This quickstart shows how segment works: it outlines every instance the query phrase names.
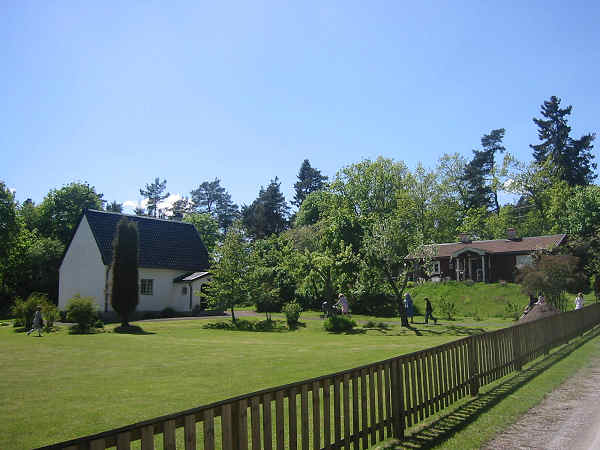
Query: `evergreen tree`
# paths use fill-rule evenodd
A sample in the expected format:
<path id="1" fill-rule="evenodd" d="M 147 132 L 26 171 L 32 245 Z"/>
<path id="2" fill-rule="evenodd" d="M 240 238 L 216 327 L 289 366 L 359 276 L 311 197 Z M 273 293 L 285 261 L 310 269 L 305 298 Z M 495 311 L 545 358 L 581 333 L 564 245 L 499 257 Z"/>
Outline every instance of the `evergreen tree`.
<path id="1" fill-rule="evenodd" d="M 157 176 L 152 184 L 146 184 L 145 189 L 140 189 L 140 195 L 148 199 L 147 209 L 149 216 L 158 217 L 159 213 L 158 205 L 170 195 L 168 192 L 165 194 L 167 180 L 163 180 L 162 183 Z"/>
<path id="2" fill-rule="evenodd" d="M 135 215 L 140 216 L 146 216 L 146 212 L 144 208 L 140 207 L 136 207 L 134 210 Z"/>
<path id="3" fill-rule="evenodd" d="M 107 212 L 122 213 L 123 211 L 123 205 L 117 202 L 118 201 L 114 201 L 112 202 L 107 204 L 106 209 Z"/>
<path id="4" fill-rule="evenodd" d="M 299 208 L 306 197 L 311 193 L 323 189 L 328 178 L 327 176 L 323 176 L 320 171 L 312 167 L 308 159 L 304 159 L 297 176 L 298 180 L 294 185 L 295 195 L 292 204 Z"/>
<path id="5" fill-rule="evenodd" d="M 211 214 L 218 222 L 220 227 L 225 230 L 232 224 L 235 219 L 239 217 L 239 209 L 237 204 L 233 203 L 231 196 L 220 184 L 220 180 L 216 177 L 215 180 L 202 182 L 199 187 L 191 192 L 192 202 L 193 207 L 199 212 L 203 212 Z"/>
<path id="6" fill-rule="evenodd" d="M 113 242 L 112 281 L 112 287 L 111 304 L 113 308 L 121 317 L 122 326 L 126 327 L 129 326 L 129 319 L 139 303 L 138 274 L 138 234 L 137 227 L 134 222 L 130 222 L 124 216 L 117 225 L 116 233 Z"/>
<path id="7" fill-rule="evenodd" d="M 597 176 L 593 173 L 597 165 L 593 162 L 594 156 L 591 152 L 593 148 L 592 142 L 595 138 L 595 134 L 587 134 L 578 139 L 570 137 L 571 128 L 568 124 L 568 117 L 572 111 L 571 105 L 565 108 L 560 108 L 561 100 L 553 95 L 549 101 L 544 101 L 540 112 L 544 118 L 532 118 L 538 129 L 538 137 L 541 143 L 529 146 L 533 149 L 533 157 L 540 166 L 548 160 L 552 163 L 554 172 L 559 178 L 567 182 L 570 186 L 590 184 Z"/>
<path id="8" fill-rule="evenodd" d="M 280 189 L 281 184 L 277 177 L 265 188 L 261 187 L 258 198 L 249 206 L 244 206 L 242 210 L 242 219 L 250 235 L 257 239 L 263 238 L 272 234 L 279 233 L 285 230 L 288 223 L 289 207 Z"/>
<path id="9" fill-rule="evenodd" d="M 489 182 L 494 168 L 496 151 L 502 153 L 506 150 L 502 143 L 505 132 L 505 129 L 496 129 L 481 138 L 482 150 L 474 150 L 472 159 L 465 167 L 463 176 L 463 180 L 466 185 L 466 205 L 467 209 L 474 209 L 487 208 L 493 206 L 498 212 L 499 208 L 497 197 L 497 191 L 493 189 Z"/>
<path id="10" fill-rule="evenodd" d="M 172 206 L 169 208 L 170 214 L 170 220 L 181 221 L 185 218 L 184 217 L 192 211 L 192 205 L 188 198 L 183 198 L 174 202 Z"/>

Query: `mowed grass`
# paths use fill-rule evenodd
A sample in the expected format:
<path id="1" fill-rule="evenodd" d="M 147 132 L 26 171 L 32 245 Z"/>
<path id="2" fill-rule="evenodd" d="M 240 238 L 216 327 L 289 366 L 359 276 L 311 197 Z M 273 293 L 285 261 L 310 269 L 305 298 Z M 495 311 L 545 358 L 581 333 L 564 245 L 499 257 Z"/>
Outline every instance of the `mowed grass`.
<path id="1" fill-rule="evenodd" d="M 107 332 L 91 335 L 68 335 L 66 328 L 41 338 L 15 332 L 12 327 L 0 327 L 0 363 L 2 379 L 0 398 L 4 401 L 0 410 L 0 449 L 31 448 L 106 430 L 258 390 L 346 369 L 433 346 L 488 329 L 508 326 L 511 322 L 495 320 L 474 325 L 445 322 L 441 325 L 414 324 L 420 336 L 393 323 L 388 330 L 369 329 L 357 334 L 331 334 L 324 331 L 320 320 L 305 320 L 306 327 L 290 332 L 241 332 L 205 329 L 206 320 L 187 320 L 139 323 L 148 334 L 136 335 L 111 333 L 112 327 L 107 327 Z M 389 320 L 370 318 L 376 321 Z"/>

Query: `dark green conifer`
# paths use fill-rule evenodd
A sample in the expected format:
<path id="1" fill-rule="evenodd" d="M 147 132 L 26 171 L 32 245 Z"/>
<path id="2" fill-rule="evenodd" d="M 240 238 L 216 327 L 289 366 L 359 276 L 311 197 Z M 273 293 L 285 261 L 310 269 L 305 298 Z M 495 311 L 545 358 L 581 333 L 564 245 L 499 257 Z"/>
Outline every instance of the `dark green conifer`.
<path id="1" fill-rule="evenodd" d="M 120 316 L 123 327 L 129 327 L 129 319 L 135 310 L 139 302 L 138 275 L 138 233 L 136 224 L 127 220 L 124 216 L 118 223 L 113 244 L 112 279 L 112 289 L 111 304 L 113 308 Z"/>

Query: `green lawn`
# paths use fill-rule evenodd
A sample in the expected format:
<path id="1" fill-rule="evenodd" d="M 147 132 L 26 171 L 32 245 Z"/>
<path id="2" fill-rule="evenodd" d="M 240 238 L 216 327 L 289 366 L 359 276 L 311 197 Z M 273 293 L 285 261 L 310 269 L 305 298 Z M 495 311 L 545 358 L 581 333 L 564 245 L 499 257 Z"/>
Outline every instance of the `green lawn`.
<path id="1" fill-rule="evenodd" d="M 92 335 L 70 335 L 64 330 L 39 338 L 15 332 L 12 327 L 0 327 L 0 363 L 3 381 L 0 390 L 3 406 L 0 410 L 0 449 L 30 448 L 101 431 L 257 390 L 346 369 L 439 344 L 487 329 L 508 326 L 511 322 L 495 319 L 475 323 L 471 320 L 434 325 L 415 324 L 421 336 L 395 325 L 384 331 L 372 329 L 359 334 L 339 335 L 325 333 L 320 320 L 305 320 L 306 327 L 293 332 L 238 332 L 204 329 L 205 320 L 187 320 L 167 322 L 141 323 L 147 335 L 126 335 L 109 332 Z M 357 320 L 395 321 L 355 316 Z M 317 314 L 306 314 L 314 319 Z"/>

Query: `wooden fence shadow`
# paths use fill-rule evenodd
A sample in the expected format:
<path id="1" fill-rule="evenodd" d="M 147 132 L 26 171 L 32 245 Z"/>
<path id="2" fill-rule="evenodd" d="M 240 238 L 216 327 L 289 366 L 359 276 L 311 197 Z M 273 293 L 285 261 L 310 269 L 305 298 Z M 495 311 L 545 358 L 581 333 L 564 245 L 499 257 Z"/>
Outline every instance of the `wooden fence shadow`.
<path id="1" fill-rule="evenodd" d="M 563 359 L 576 349 L 600 335 L 600 327 L 596 327 L 581 337 L 566 345 L 560 347 L 549 355 L 531 365 L 487 392 L 468 402 L 452 412 L 415 432 L 401 441 L 392 442 L 380 448 L 399 450 L 400 449 L 429 449 L 447 440 L 467 426 L 488 410 L 513 393 L 550 367 Z"/>

